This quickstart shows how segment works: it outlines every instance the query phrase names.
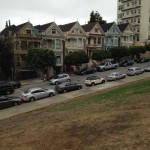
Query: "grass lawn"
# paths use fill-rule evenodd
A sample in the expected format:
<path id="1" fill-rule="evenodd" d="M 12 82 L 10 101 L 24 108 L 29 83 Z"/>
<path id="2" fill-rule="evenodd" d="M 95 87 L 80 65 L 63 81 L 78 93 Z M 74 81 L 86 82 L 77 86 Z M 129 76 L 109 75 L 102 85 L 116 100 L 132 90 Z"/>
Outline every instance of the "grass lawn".
<path id="1" fill-rule="evenodd" d="M 140 81 L 136 82 L 129 85 L 122 86 L 117 88 L 101 92 L 97 92 L 90 95 L 86 95 L 63 103 L 57 104 L 52 105 L 41 109 L 2 120 L 0 120 L 0 150 L 150 150 L 150 79 Z"/>

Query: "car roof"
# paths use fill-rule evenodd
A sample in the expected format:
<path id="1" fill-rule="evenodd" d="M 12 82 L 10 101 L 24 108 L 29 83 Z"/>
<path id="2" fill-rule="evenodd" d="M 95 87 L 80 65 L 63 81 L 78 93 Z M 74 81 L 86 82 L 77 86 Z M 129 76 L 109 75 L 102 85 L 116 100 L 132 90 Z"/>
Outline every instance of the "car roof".
<path id="1" fill-rule="evenodd" d="M 36 87 L 38 88 L 33 88 L 27 89 L 32 92 L 33 91 L 38 90 L 43 88 Z"/>

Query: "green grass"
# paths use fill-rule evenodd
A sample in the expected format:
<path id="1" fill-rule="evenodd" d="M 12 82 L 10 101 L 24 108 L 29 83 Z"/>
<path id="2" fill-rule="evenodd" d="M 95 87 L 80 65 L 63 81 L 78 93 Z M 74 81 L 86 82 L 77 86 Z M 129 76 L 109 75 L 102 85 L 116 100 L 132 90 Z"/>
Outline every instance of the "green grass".
<path id="1" fill-rule="evenodd" d="M 130 85 L 122 86 L 124 87 L 119 87 L 116 89 L 111 90 L 104 93 L 96 94 L 96 95 L 83 98 L 77 98 L 77 100 L 69 102 L 70 103 L 60 105 L 54 109 L 56 110 L 54 111 L 69 111 L 81 108 L 81 106 L 83 110 L 87 105 L 92 104 L 97 104 L 102 102 L 103 101 L 107 101 L 107 100 L 111 101 L 116 105 L 123 103 L 128 103 L 127 98 L 128 100 L 128 97 L 136 95 L 136 96 L 139 95 L 141 96 L 143 94 L 145 95 L 150 93 L 150 80 L 143 80 L 145 81 L 141 81 L 134 83 L 133 83 Z"/>

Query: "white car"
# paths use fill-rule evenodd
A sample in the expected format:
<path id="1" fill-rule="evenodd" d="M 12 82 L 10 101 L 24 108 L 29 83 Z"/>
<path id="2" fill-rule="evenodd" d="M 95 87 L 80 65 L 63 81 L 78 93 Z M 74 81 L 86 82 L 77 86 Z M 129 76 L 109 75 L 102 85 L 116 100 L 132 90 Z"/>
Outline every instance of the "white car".
<path id="1" fill-rule="evenodd" d="M 33 88 L 29 89 L 23 93 L 21 94 L 20 98 L 24 101 L 31 101 L 29 102 L 35 101 L 35 100 L 44 98 L 54 96 L 55 95 L 55 91 L 52 89 L 38 88 Z"/>
<path id="2" fill-rule="evenodd" d="M 143 69 L 139 67 L 130 67 L 132 68 L 128 68 L 127 73 L 128 76 L 132 76 L 144 73 L 144 69 Z"/>
<path id="3" fill-rule="evenodd" d="M 107 81 L 112 81 L 122 79 L 126 77 L 126 74 L 118 72 L 114 72 L 110 73 L 110 74 L 106 76 Z"/>
<path id="4" fill-rule="evenodd" d="M 59 74 L 55 76 L 51 79 L 50 80 L 50 84 L 55 84 L 56 85 L 60 83 L 67 82 L 71 81 L 70 80 L 70 76 L 67 74 Z"/>
<path id="5" fill-rule="evenodd" d="M 89 86 L 87 85 L 92 86 L 99 84 L 104 83 L 105 83 L 105 79 L 103 78 L 101 78 L 97 76 L 90 76 L 88 77 L 87 77 L 85 81 L 85 85 Z"/>

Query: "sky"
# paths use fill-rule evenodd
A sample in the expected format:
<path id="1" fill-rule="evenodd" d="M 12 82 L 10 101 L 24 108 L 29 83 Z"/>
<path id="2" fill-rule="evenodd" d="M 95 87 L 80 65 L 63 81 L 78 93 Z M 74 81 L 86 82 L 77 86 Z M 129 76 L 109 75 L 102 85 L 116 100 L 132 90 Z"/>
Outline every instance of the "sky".
<path id="1" fill-rule="evenodd" d="M 117 15 L 117 1 L 115 0 L 58 0 L 7 0 L 0 0 L 0 31 L 1 31 L 5 28 L 6 22 L 6 21 L 10 20 L 11 24 L 18 25 L 24 23 L 28 21 L 32 23 L 34 25 L 40 25 L 52 22 L 54 22 L 58 25 L 63 24 L 65 24 L 77 21 L 82 25 L 88 22 L 90 18 L 90 14 L 92 10 L 96 12 L 97 10 L 102 17 L 102 18 L 108 22 L 112 22 L 115 21 L 116 23 Z"/>

